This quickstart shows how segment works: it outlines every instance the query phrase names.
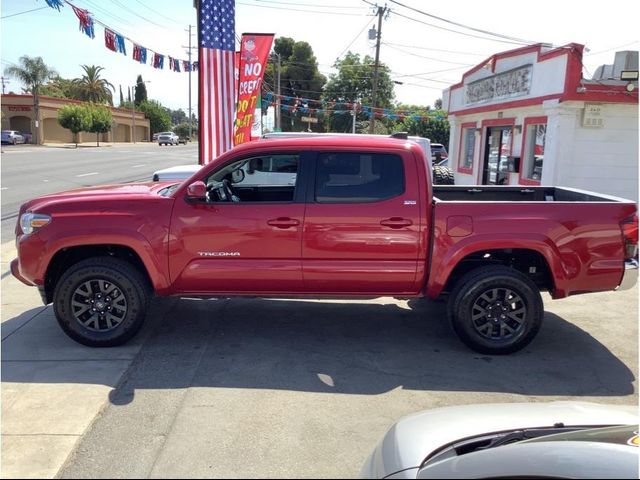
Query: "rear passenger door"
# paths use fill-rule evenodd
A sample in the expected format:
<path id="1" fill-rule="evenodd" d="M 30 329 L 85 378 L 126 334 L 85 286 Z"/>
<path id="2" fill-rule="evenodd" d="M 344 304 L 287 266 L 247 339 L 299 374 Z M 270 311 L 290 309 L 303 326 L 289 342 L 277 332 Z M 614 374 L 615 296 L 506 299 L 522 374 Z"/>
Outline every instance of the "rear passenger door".
<path id="1" fill-rule="evenodd" d="M 420 242 L 420 209 L 418 175 L 414 157 L 408 152 L 402 151 L 392 154 L 385 152 L 336 151 L 317 153 L 314 179 L 308 189 L 303 236 L 303 274 L 305 290 L 310 293 L 343 294 L 391 294 L 414 293 Z"/>

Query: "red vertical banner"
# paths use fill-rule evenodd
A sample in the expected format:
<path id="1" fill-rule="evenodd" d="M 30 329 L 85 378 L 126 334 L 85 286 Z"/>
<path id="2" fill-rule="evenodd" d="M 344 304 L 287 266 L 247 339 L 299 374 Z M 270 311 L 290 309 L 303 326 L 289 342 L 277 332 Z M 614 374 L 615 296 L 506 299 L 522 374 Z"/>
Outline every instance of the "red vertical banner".
<path id="1" fill-rule="evenodd" d="M 254 112 L 258 106 L 264 72 L 273 40 L 274 34 L 266 34 L 253 33 L 242 35 L 240 55 L 238 89 L 234 135 L 234 146 L 250 141 L 252 125 L 254 121 Z"/>

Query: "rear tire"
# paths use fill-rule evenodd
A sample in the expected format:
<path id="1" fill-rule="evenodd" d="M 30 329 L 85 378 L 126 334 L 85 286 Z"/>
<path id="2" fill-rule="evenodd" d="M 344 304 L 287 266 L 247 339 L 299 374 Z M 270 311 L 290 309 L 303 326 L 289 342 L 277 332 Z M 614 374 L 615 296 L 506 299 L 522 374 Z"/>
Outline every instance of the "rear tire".
<path id="1" fill-rule="evenodd" d="M 147 282 L 141 273 L 130 264 L 120 259 L 109 257 L 96 257 L 84 260 L 74 265 L 63 274 L 55 287 L 53 301 L 55 315 L 63 331 L 72 339 L 84 345 L 92 347 L 110 347 L 124 344 L 138 332 L 144 322 L 150 301 L 151 292 Z"/>
<path id="2" fill-rule="evenodd" d="M 532 280 L 520 272 L 504 266 L 487 266 L 471 271 L 461 278 L 449 297 L 447 308 L 448 318 L 454 330 L 463 343 L 473 350 L 483 354 L 499 355 L 512 353 L 520 350 L 530 343 L 541 328 L 544 312 L 543 302 L 539 290 Z"/>

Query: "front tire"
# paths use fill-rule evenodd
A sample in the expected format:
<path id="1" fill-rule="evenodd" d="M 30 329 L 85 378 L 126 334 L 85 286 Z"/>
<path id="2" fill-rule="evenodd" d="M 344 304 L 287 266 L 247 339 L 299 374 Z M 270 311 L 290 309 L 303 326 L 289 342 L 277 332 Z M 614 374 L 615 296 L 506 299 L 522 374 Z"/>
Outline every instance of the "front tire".
<path id="1" fill-rule="evenodd" d="M 461 278 L 449 297 L 447 308 L 448 318 L 454 330 L 463 343 L 473 350 L 483 354 L 499 355 L 512 353 L 520 350 L 529 344 L 537 334 L 542 324 L 544 312 L 543 303 L 539 290 L 532 280 L 520 272 L 504 266 L 487 266 L 471 271 Z"/>
<path id="2" fill-rule="evenodd" d="M 143 275 L 130 264 L 120 259 L 109 257 L 95 257 L 80 262 L 74 265 L 63 274 L 56 286 L 53 300 L 55 316 L 64 332 L 72 339 L 84 345 L 92 347 L 110 347 L 124 344 L 138 332 L 144 322 L 150 301 L 150 289 Z"/>

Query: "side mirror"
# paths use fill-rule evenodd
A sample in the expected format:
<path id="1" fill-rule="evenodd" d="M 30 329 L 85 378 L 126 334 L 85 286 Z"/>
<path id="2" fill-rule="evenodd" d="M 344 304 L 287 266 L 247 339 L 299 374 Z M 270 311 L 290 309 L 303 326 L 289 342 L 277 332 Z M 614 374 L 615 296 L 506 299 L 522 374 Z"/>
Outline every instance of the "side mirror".
<path id="1" fill-rule="evenodd" d="M 202 200 L 206 199 L 206 184 L 202 181 L 196 181 L 192 183 L 187 187 L 187 198 L 190 200 Z"/>

